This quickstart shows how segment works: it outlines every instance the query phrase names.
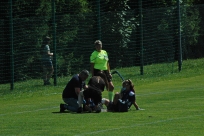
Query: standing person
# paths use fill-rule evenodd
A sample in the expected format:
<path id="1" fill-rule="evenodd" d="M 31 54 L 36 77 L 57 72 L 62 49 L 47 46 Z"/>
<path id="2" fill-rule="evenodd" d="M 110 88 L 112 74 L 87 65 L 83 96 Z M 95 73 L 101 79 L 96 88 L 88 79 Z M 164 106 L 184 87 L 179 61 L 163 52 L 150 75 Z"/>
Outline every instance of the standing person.
<path id="1" fill-rule="evenodd" d="M 103 71 L 105 74 L 108 81 L 108 86 L 107 84 L 106 88 L 109 92 L 108 91 L 108 96 L 110 101 L 113 101 L 113 96 L 114 94 L 113 89 L 114 91 L 114 86 L 112 82 L 112 77 L 110 69 L 109 60 L 107 52 L 104 50 L 102 50 L 102 42 L 100 40 L 96 40 L 94 43 L 95 47 L 95 51 L 91 54 L 90 58 L 91 68 L 91 72 L 92 76 L 95 76 L 98 72 Z"/>
<path id="2" fill-rule="evenodd" d="M 77 111 L 79 107 L 77 102 L 78 100 L 78 95 L 81 90 L 82 92 L 82 89 L 86 89 L 87 87 L 85 83 L 85 81 L 88 77 L 89 76 L 89 72 L 87 70 L 83 70 L 78 74 L 74 75 L 71 79 L 67 84 L 64 90 L 63 89 L 62 97 L 63 101 L 67 104 L 60 104 L 60 112 L 63 112 L 65 110 L 69 110 L 74 112 L 78 112 Z"/>
<path id="3" fill-rule="evenodd" d="M 102 103 L 106 105 L 108 110 L 117 112 L 120 111 L 119 108 L 119 103 L 120 101 L 124 102 L 128 102 L 127 108 L 129 109 L 131 106 L 133 104 L 136 110 L 140 110 L 140 109 L 137 103 L 136 102 L 136 96 L 135 92 L 134 85 L 130 79 L 123 81 L 122 85 L 122 89 L 121 89 L 120 93 L 117 92 L 114 97 L 113 103 L 108 100 L 104 98 L 102 99 Z"/>
<path id="4" fill-rule="evenodd" d="M 42 60 L 43 75 L 43 79 L 44 85 L 49 85 L 51 84 L 50 81 L 49 81 L 54 71 L 52 62 L 51 57 L 52 55 L 53 57 L 53 53 L 50 52 L 50 48 L 49 46 L 51 39 L 51 38 L 47 36 L 43 41 L 41 48 Z"/>

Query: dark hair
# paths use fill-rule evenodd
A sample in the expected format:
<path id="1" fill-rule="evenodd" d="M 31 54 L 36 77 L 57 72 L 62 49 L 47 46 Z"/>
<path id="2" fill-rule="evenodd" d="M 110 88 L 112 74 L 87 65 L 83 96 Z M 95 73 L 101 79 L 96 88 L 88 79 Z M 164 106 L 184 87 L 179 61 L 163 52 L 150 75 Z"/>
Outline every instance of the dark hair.
<path id="1" fill-rule="evenodd" d="M 133 82 L 129 79 L 124 81 L 123 80 L 122 85 L 126 83 L 128 83 L 130 86 L 130 91 L 131 89 L 134 93 L 135 91 Z"/>
<path id="2" fill-rule="evenodd" d="M 89 72 L 86 70 L 82 70 L 81 73 L 82 74 L 88 76 L 89 76 Z"/>
<path id="3" fill-rule="evenodd" d="M 43 46 L 47 44 L 51 41 L 51 38 L 48 36 L 46 36 L 43 40 L 42 46 Z"/>
<path id="4" fill-rule="evenodd" d="M 94 45 L 102 45 L 102 42 L 100 40 L 96 40 L 94 43 Z"/>

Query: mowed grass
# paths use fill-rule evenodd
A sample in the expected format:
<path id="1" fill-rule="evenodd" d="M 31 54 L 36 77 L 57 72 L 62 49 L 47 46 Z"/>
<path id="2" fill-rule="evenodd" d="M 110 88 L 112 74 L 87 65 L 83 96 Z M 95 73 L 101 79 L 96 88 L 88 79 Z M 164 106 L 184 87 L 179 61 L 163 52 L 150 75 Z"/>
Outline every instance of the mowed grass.
<path id="1" fill-rule="evenodd" d="M 179 72 L 175 69 L 173 72 L 161 74 L 160 68 L 167 64 L 145 66 L 145 74 L 140 76 L 138 67 L 117 69 L 124 77 L 126 79 L 130 78 L 134 82 L 137 93 L 137 102 L 141 108 L 146 110 L 136 111 L 132 105 L 130 112 L 120 113 L 105 112 L 97 113 L 88 113 L 78 114 L 70 112 L 59 113 L 59 104 L 62 103 L 61 93 L 70 77 L 66 77 L 62 79 L 58 78 L 58 86 L 42 86 L 42 81 L 38 80 L 28 81 L 15 84 L 15 89 L 12 91 L 2 88 L 7 88 L 6 85 L 0 85 L 0 101 L 1 105 L 0 116 L 0 135 L 60 135 L 81 136 L 85 135 L 110 136 L 114 135 L 121 136 L 170 136 L 180 136 L 184 135 L 191 136 L 200 136 L 204 134 L 204 67 L 204 59 L 200 59 L 196 60 L 187 60 L 183 62 L 182 71 Z M 115 86 L 115 92 L 120 90 L 121 80 L 117 75 L 113 75 L 113 79 Z M 107 91 L 103 91 L 103 96 L 107 98 Z M 158 67 L 153 69 L 151 72 L 151 67 Z"/>

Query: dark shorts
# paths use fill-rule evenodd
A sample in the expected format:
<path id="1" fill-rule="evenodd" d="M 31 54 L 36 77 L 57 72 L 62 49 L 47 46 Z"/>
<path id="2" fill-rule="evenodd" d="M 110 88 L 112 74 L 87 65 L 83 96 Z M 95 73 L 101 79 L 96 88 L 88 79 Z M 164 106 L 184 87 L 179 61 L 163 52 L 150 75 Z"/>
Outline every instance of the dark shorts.
<path id="1" fill-rule="evenodd" d="M 103 71 L 106 76 L 106 77 L 108 81 L 109 83 L 110 81 L 111 83 L 112 79 L 109 74 L 108 70 L 104 70 L 94 69 L 94 76 L 96 76 L 98 72 Z"/>
<path id="2" fill-rule="evenodd" d="M 112 102 L 111 104 L 113 105 L 110 105 L 110 106 L 112 110 L 112 111 L 117 112 L 127 112 L 129 108 L 128 109 L 128 104 L 127 103 L 123 103 L 119 102 L 119 99 L 117 103 L 115 106 Z"/>
<path id="3" fill-rule="evenodd" d="M 116 112 L 120 111 L 119 110 L 119 103 L 115 104 L 117 105 L 113 105 L 113 110 Z"/>
<path id="4" fill-rule="evenodd" d="M 42 62 L 42 66 L 48 67 L 52 67 L 53 65 L 51 60 L 43 60 Z"/>
<path id="5" fill-rule="evenodd" d="M 97 105 L 101 102 L 102 98 L 102 94 L 101 91 L 96 90 L 92 89 L 86 89 L 86 91 L 85 89 L 83 93 L 84 95 L 85 100 L 86 99 L 91 98 L 92 101 L 93 99 L 94 104 Z"/>
<path id="6" fill-rule="evenodd" d="M 111 111 L 118 112 L 119 110 L 119 104 L 118 102 L 115 106 L 113 103 L 114 102 L 110 102 L 107 108 L 107 109 Z"/>

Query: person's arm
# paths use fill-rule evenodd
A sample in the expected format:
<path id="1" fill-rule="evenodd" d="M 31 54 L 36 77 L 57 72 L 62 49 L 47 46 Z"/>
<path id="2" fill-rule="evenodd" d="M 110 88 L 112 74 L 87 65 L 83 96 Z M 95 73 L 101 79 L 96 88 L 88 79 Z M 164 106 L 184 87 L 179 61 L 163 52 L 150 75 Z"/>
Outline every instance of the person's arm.
<path id="1" fill-rule="evenodd" d="M 110 66 L 108 61 L 107 64 L 107 69 L 110 74 L 111 70 L 110 72 Z"/>
<path id="2" fill-rule="evenodd" d="M 110 77 L 112 78 L 112 76 L 110 68 L 109 62 L 107 62 L 107 69 Z"/>
<path id="3" fill-rule="evenodd" d="M 53 53 L 50 53 L 50 51 L 48 51 L 48 55 L 51 56 L 53 56 Z"/>
<path id="4" fill-rule="evenodd" d="M 91 64 L 90 70 L 93 78 L 94 75 L 94 63 L 91 63 Z"/>
<path id="5" fill-rule="evenodd" d="M 109 61 L 108 54 L 106 51 L 107 59 L 108 57 L 107 64 L 107 69 L 110 74 L 112 73 L 110 73 L 111 71 Z"/>
<path id="6" fill-rule="evenodd" d="M 86 85 L 82 88 L 85 90 L 88 89 L 88 85 Z"/>
<path id="7" fill-rule="evenodd" d="M 134 102 L 132 102 L 134 106 L 136 109 L 137 110 L 139 110 L 140 109 L 137 103 L 136 102 L 135 100 Z"/>
<path id="8" fill-rule="evenodd" d="M 129 101 L 131 101 L 131 102 L 134 106 L 136 109 L 137 111 L 139 108 L 139 107 L 136 102 L 136 97 L 134 92 L 130 92 L 129 95 Z"/>
<path id="9" fill-rule="evenodd" d="M 75 92 L 77 95 L 78 96 L 80 92 L 80 88 L 75 88 Z"/>
<path id="10" fill-rule="evenodd" d="M 132 104 L 133 104 L 135 108 L 139 108 L 138 107 L 135 101 L 133 101 Z"/>
<path id="11" fill-rule="evenodd" d="M 53 56 L 53 52 L 52 54 L 50 51 L 49 45 L 46 45 L 47 53 L 47 55 L 52 56 Z"/>
<path id="12" fill-rule="evenodd" d="M 90 71 L 92 75 L 93 78 L 94 75 L 94 68 L 97 57 L 97 55 L 95 51 L 91 54 L 90 59 Z"/>

